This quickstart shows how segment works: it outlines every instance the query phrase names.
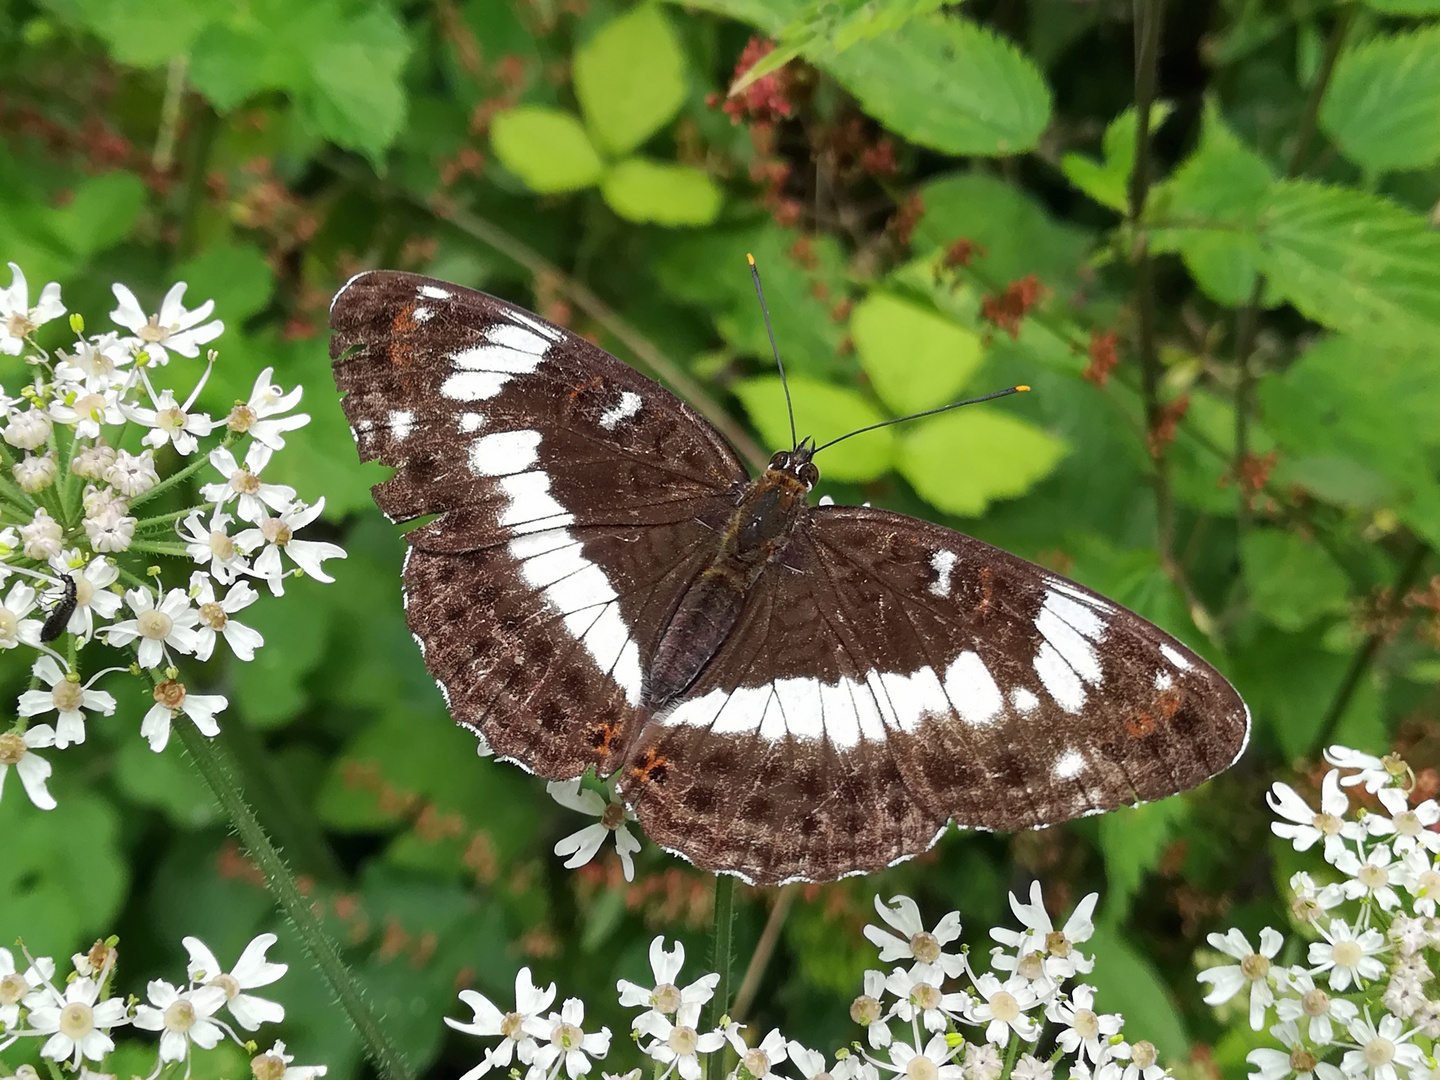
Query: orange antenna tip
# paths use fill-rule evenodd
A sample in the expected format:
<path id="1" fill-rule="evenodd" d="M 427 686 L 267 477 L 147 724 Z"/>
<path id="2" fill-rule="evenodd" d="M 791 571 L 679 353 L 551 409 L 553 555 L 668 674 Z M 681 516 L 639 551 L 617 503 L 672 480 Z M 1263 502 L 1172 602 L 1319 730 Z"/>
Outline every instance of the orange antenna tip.
<path id="1" fill-rule="evenodd" d="M 755 264 L 755 259 L 753 254 L 747 252 L 746 256 L 748 264 L 753 267 Z"/>
<path id="2" fill-rule="evenodd" d="M 1032 388 L 1028 385 L 1023 384 L 1015 386 L 1015 390 L 1018 392 L 1029 392 Z"/>

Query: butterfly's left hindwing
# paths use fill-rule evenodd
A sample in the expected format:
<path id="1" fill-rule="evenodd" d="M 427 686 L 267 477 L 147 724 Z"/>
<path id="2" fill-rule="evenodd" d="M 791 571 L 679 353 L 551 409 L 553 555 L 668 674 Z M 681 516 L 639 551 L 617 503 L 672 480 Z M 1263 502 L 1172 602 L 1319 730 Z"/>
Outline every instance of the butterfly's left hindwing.
<path id="1" fill-rule="evenodd" d="M 397 471 L 373 491 L 380 508 L 396 521 L 437 514 L 408 535 L 406 618 L 457 720 L 476 731 L 498 752 L 548 777 L 572 777 L 591 765 L 611 771 L 635 730 L 645 661 L 689 582 L 705 565 L 746 473 L 721 438 L 677 398 L 594 345 L 494 297 L 418 275 L 381 271 L 356 276 L 337 296 L 330 309 L 335 377 L 362 459 L 377 459 Z"/>

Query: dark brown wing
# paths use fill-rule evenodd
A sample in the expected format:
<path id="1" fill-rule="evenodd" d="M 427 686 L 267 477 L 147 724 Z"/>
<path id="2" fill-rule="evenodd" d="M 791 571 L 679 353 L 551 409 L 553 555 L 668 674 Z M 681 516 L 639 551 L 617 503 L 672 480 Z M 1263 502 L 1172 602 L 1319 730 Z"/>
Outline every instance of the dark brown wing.
<path id="1" fill-rule="evenodd" d="M 950 819 L 966 827 L 1006 830 L 1038 827 L 1186 790 L 1231 765 L 1248 740 L 1249 711 L 1226 680 L 1176 639 L 1080 585 L 952 530 L 882 510 L 821 506 L 799 525 L 783 560 L 757 582 L 733 633 L 683 701 L 647 725 L 633 749 L 623 783 L 649 835 L 707 869 L 734 871 L 758 883 L 828 879 L 883 867 L 929 847 Z"/>
<path id="2" fill-rule="evenodd" d="M 410 533 L 405 573 L 407 619 L 457 721 L 477 731 L 493 750 L 546 777 L 573 777 L 592 764 L 609 773 L 633 734 L 645 663 L 686 586 L 711 558 L 745 472 L 722 438 L 683 402 L 594 345 L 495 297 L 417 275 L 379 271 L 356 276 L 337 294 L 331 308 L 333 370 L 361 457 L 396 467 L 395 475 L 373 489 L 377 503 L 395 521 L 438 515 Z"/>

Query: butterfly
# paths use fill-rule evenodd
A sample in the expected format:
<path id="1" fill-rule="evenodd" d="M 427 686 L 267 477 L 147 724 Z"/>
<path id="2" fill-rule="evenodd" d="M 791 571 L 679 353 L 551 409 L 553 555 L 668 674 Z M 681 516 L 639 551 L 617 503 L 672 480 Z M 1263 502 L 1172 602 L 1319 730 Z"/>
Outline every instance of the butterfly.
<path id="1" fill-rule="evenodd" d="M 699 866 L 759 884 L 826 880 L 882 869 L 930 848 L 950 826 L 1009 831 L 1039 827 L 1181 792 L 1231 766 L 1249 741 L 1249 709 L 1225 679 L 1179 640 L 1091 590 L 997 548 L 938 525 L 878 508 L 811 504 L 818 473 L 811 440 L 779 452 L 753 480 L 723 437 L 687 404 L 597 346 L 497 297 L 410 273 L 373 270 L 353 277 L 331 302 L 333 372 L 361 456 L 396 470 L 372 490 L 379 508 L 396 523 L 426 519 L 408 532 L 403 574 L 405 617 L 453 717 L 493 753 L 547 779 L 618 775 L 618 789 L 653 841 Z"/>

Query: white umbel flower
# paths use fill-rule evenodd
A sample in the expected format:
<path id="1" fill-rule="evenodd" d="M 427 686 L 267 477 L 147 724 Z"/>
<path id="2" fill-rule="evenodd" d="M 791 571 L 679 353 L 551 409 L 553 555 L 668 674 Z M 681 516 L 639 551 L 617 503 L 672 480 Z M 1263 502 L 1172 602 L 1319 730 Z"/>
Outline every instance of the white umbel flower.
<path id="1" fill-rule="evenodd" d="M 1302 1019 L 1308 1022 L 1304 1032 L 1312 1043 L 1318 1046 L 1329 1045 L 1335 1041 L 1335 1023 L 1343 1029 L 1358 1016 L 1359 1010 L 1355 1003 L 1339 997 L 1333 997 L 1316 985 L 1310 972 L 1291 972 L 1288 980 L 1290 993 L 1276 1001 L 1276 1009 L 1280 1020 L 1298 1025 Z"/>
<path id="2" fill-rule="evenodd" d="M 677 941 L 669 952 L 665 949 L 663 935 L 653 939 L 649 948 L 649 957 L 654 983 L 648 988 L 628 980 L 620 979 L 617 983 L 620 1005 L 627 1007 L 644 1006 L 647 1010 L 636 1017 L 635 1023 L 637 1027 L 651 1015 L 673 1018 L 683 1006 L 702 1005 L 710 1000 L 719 981 L 719 974 L 709 973 L 681 988 L 676 981 L 683 967 L 685 955 L 683 944 Z"/>
<path id="3" fill-rule="evenodd" d="M 115 1048 L 109 1033 L 111 1029 L 129 1022 L 124 1001 L 119 996 L 99 1001 L 100 985 L 94 978 L 83 977 L 72 980 L 60 994 L 46 988 L 40 992 L 41 1000 L 31 1007 L 28 1023 L 36 1033 L 51 1035 L 40 1050 L 41 1056 L 59 1062 L 68 1062 L 72 1069 L 78 1069 L 82 1060 L 100 1061 Z"/>
<path id="4" fill-rule="evenodd" d="M 1047 1007 L 1046 1014 L 1051 1021 L 1064 1026 L 1057 1036 L 1057 1042 L 1067 1053 L 1076 1054 L 1078 1059 L 1087 1058 L 1098 1067 L 1106 1059 L 1109 1039 L 1120 1031 L 1123 1020 L 1119 1014 L 1097 1014 L 1093 1008 L 1095 988 L 1082 984 L 1073 988 L 1066 997 L 1057 1000 Z"/>
<path id="5" fill-rule="evenodd" d="M 1440 803 L 1428 798 L 1411 809 L 1406 793 L 1398 788 L 1382 788 L 1376 795 L 1388 814 L 1373 813 L 1367 816 L 1364 823 L 1370 836 L 1393 837 L 1390 845 L 1397 855 L 1403 855 L 1418 846 L 1432 853 L 1440 852 L 1440 833 L 1433 828 L 1440 821 Z"/>
<path id="6" fill-rule="evenodd" d="M 949 1046 L 943 1033 L 937 1033 L 931 1037 L 922 1049 L 897 1040 L 890 1048 L 891 1063 L 876 1062 L 880 1067 L 912 1080 L 962 1080 L 962 1068 L 951 1061 L 954 1052 Z"/>
<path id="7" fill-rule="evenodd" d="M 236 499 L 238 517 L 256 524 L 267 515 L 267 508 L 278 512 L 289 508 L 296 499 L 295 489 L 286 485 L 269 483 L 260 479 L 260 475 L 274 453 L 270 447 L 256 441 L 247 450 L 243 465 L 237 462 L 230 450 L 223 446 L 211 451 L 209 461 L 225 478 L 223 482 L 204 485 L 201 489 L 201 497 L 221 507 Z"/>
<path id="8" fill-rule="evenodd" d="M 168 350 L 192 358 L 199 355 L 199 347 L 213 340 L 223 332 L 223 321 L 204 322 L 214 309 L 214 299 L 208 300 L 196 309 L 187 312 L 182 302 L 187 286 L 186 282 L 178 282 L 166 294 L 156 315 L 147 315 L 130 289 L 118 282 L 111 287 L 119 305 L 110 314 L 111 320 L 135 334 L 137 351 L 143 348 L 153 364 L 164 365 L 168 360 Z"/>
<path id="9" fill-rule="evenodd" d="M 742 1025 L 733 1022 L 725 1029 L 725 1036 L 739 1057 L 741 1066 L 756 1080 L 779 1080 L 774 1068 L 788 1059 L 788 1044 L 779 1029 L 772 1029 L 754 1048 L 747 1045 L 742 1034 Z"/>
<path id="10" fill-rule="evenodd" d="M 1341 851 L 1333 861 L 1337 870 L 1347 875 L 1348 879 L 1341 884 L 1346 899 L 1371 898 L 1384 910 L 1389 911 L 1399 905 L 1399 899 L 1392 886 L 1392 878 L 1398 867 L 1393 863 L 1388 845 L 1380 844 L 1368 851 L 1363 860 L 1352 851 Z"/>
<path id="11" fill-rule="evenodd" d="M 1372 794 L 1392 785 L 1407 772 L 1404 763 L 1397 755 L 1391 754 L 1382 758 L 1347 747 L 1334 745 L 1324 751 L 1325 760 L 1337 768 L 1355 770 L 1355 774 L 1345 776 L 1340 782 L 1346 786 L 1362 785 Z"/>
<path id="12" fill-rule="evenodd" d="M 231 970 L 225 971 L 212 951 L 198 938 L 189 935 L 181 940 L 189 955 L 187 973 L 192 982 L 219 987 L 224 993 L 224 1004 L 238 1025 L 248 1031 L 255 1031 L 264 1023 L 278 1023 L 284 1019 L 285 1010 L 279 1003 L 248 994 L 243 991 L 271 985 L 279 980 L 288 970 L 288 965 L 268 961 L 265 954 L 279 939 L 274 933 L 265 933 L 257 936 L 247 945 Z"/>
<path id="13" fill-rule="evenodd" d="M 253 660 L 255 650 L 264 644 L 264 638 L 258 631 L 235 620 L 233 615 L 254 603 L 260 596 L 247 582 L 239 581 L 230 588 L 223 599 L 217 599 L 211 578 L 199 570 L 191 576 L 191 593 L 198 606 L 197 645 L 194 654 L 198 660 L 205 661 L 212 655 L 217 637 L 223 637 L 238 659 L 247 662 Z"/>
<path id="14" fill-rule="evenodd" d="M 43 625 L 43 621 L 27 617 L 37 608 L 37 594 L 35 589 L 22 581 L 16 581 L 11 587 L 0 609 L 0 650 L 12 649 L 21 644 L 37 648 L 41 645 L 39 636 Z"/>
<path id="15" fill-rule="evenodd" d="M 1092 917 L 1099 898 L 1099 893 L 1091 893 L 1083 898 L 1060 929 L 1056 930 L 1044 905 L 1039 881 L 1031 881 L 1029 904 L 1023 903 L 1012 893 L 1009 898 L 1011 909 L 1023 927 L 1019 931 L 1003 928 L 993 928 L 989 935 L 995 940 L 1015 950 L 1014 963 L 1005 958 L 1004 970 L 1016 970 L 1019 959 L 1031 953 L 1039 955 L 1043 975 L 1057 983 L 1092 970 L 1095 962 L 1075 947 L 1090 938 L 1094 931 Z"/>
<path id="16" fill-rule="evenodd" d="M 547 783 L 547 793 L 560 805 L 600 820 L 563 838 L 555 844 L 554 854 L 566 859 L 565 866 L 572 869 L 590 862 L 609 837 L 613 835 L 626 882 L 634 879 L 633 855 L 641 849 L 640 842 L 627 827 L 628 822 L 636 820 L 634 813 L 628 809 L 615 791 L 614 779 L 607 782 L 609 798 L 605 799 L 594 791 L 583 787 L 580 778 L 568 781 L 554 781 Z"/>
<path id="17" fill-rule="evenodd" d="M 173 589 L 160 598 L 147 588 L 126 591 L 125 599 L 136 618 L 117 622 L 105 631 L 107 643 L 113 646 L 123 646 L 139 638 L 138 661 L 141 667 L 154 668 L 167 658 L 167 649 L 172 648 L 179 652 L 189 654 L 194 652 L 200 640 L 195 628 L 200 618 L 183 590 Z"/>
<path id="18" fill-rule="evenodd" d="M 191 412 L 194 402 L 205 382 L 203 376 L 184 403 L 177 403 L 172 390 L 166 388 L 155 398 L 153 410 L 134 405 L 125 411 L 129 418 L 150 429 L 141 440 L 144 445 L 157 450 L 169 443 L 181 456 L 188 456 L 198 449 L 198 439 L 208 436 L 214 428 L 214 422 L 205 412 Z"/>
<path id="19" fill-rule="evenodd" d="M 1346 850 L 1345 841 L 1363 839 L 1366 828 L 1358 822 L 1344 818 L 1349 806 L 1349 797 L 1340 789 L 1341 779 L 1339 772 L 1331 771 L 1326 774 L 1322 782 L 1320 810 L 1314 810 L 1288 785 L 1276 781 L 1265 798 L 1272 811 L 1285 821 L 1272 823 L 1272 831 L 1281 838 L 1290 840 L 1297 851 L 1305 851 L 1323 838 L 1325 859 L 1332 861 Z"/>
<path id="20" fill-rule="evenodd" d="M 1037 998 L 1029 981 L 1019 976 L 1013 976 L 1003 983 L 992 974 L 986 973 L 975 980 L 975 991 L 981 997 L 970 1009 L 971 1022 L 986 1025 L 985 1040 L 1001 1047 L 1008 1043 L 1012 1031 L 1025 1041 L 1033 1042 L 1040 1036 L 1041 1027 L 1027 1011 L 1037 1006 Z"/>
<path id="21" fill-rule="evenodd" d="M 133 1022 L 136 1027 L 160 1032 L 159 1062 L 188 1060 L 192 1045 L 208 1050 L 219 1044 L 225 1030 L 211 1017 L 225 1003 L 226 995 L 224 988 L 212 985 L 182 991 L 166 981 L 156 979 L 147 984 L 148 1004 L 138 1004 Z"/>
<path id="22" fill-rule="evenodd" d="M 229 584 L 248 569 L 248 561 L 226 529 L 236 519 L 218 508 L 213 511 L 208 527 L 201 523 L 201 510 L 196 510 L 185 519 L 180 536 L 186 543 L 187 554 L 197 563 L 209 562 L 209 572 L 219 584 Z"/>
<path id="23" fill-rule="evenodd" d="M 1247 1053 L 1246 1061 L 1256 1068 L 1250 1080 L 1287 1080 L 1293 1076 L 1297 1080 L 1342 1080 L 1344 1075 L 1338 1066 L 1325 1062 L 1320 1062 L 1315 1054 L 1305 1046 L 1295 1025 L 1283 1022 L 1270 1028 L 1270 1032 L 1286 1049 L 1258 1048 Z"/>
<path id="24" fill-rule="evenodd" d="M 274 367 L 266 367 L 258 376 L 247 402 L 236 405 L 227 418 L 227 425 L 231 431 L 250 434 L 253 439 L 275 450 L 284 449 L 284 433 L 307 425 L 311 417 L 303 413 L 285 415 L 299 403 L 303 390 L 298 386 L 287 393 L 271 382 Z"/>
<path id="25" fill-rule="evenodd" d="M 283 595 L 285 571 L 281 556 L 282 551 L 304 574 L 323 582 L 333 582 L 334 578 L 323 567 L 323 561 L 333 558 L 346 558 L 346 551 L 333 543 L 297 539 L 295 534 L 318 517 L 323 510 L 325 501 L 323 497 L 311 507 L 297 501 L 274 518 L 262 511 L 253 528 L 242 531 L 234 538 L 243 551 L 255 554 L 250 574 L 265 581 L 273 595 Z"/>
<path id="26" fill-rule="evenodd" d="M 189 693 L 183 685 L 172 679 L 160 683 L 153 692 L 155 703 L 147 712 L 142 720 L 140 735 L 148 740 L 152 752 L 161 753 L 167 744 L 173 720 L 182 714 L 189 718 L 200 733 L 212 738 L 220 732 L 214 717 L 228 706 L 228 701 L 223 695 L 203 695 Z"/>
<path id="27" fill-rule="evenodd" d="M 471 1022 L 462 1022 L 445 1016 L 444 1022 L 455 1030 L 483 1037 L 501 1036 L 503 1041 L 497 1046 L 487 1051 L 479 1064 L 464 1074 L 459 1080 L 476 1080 L 494 1067 L 508 1068 L 513 1060 L 529 1066 L 534 1060 L 538 1047 L 536 1031 L 549 1034 L 541 1015 L 554 1001 L 556 990 L 554 983 L 542 990 L 534 986 L 529 967 L 524 967 L 515 975 L 515 1011 L 504 1013 L 486 997 L 473 990 L 461 990 L 458 998 L 475 1013 Z"/>
<path id="28" fill-rule="evenodd" d="M 50 957 L 38 957 L 22 972 L 17 969 L 13 956 L 8 948 L 0 948 L 0 1030 L 14 1029 L 18 1024 L 21 1002 L 53 977 L 55 965 Z"/>
<path id="29" fill-rule="evenodd" d="M 1271 984 L 1271 962 L 1283 944 L 1283 936 L 1273 928 L 1265 927 L 1260 933 L 1260 947 L 1258 951 L 1251 948 L 1244 934 L 1239 929 L 1231 929 L 1224 936 L 1213 932 L 1206 937 L 1211 946 L 1237 960 L 1238 964 L 1214 967 L 1200 972 L 1196 980 L 1213 986 L 1203 1000 L 1212 1006 L 1224 1003 L 1249 987 L 1249 1018 L 1252 1029 L 1259 1030 L 1263 1027 L 1265 1011 L 1275 1001 Z"/>
<path id="30" fill-rule="evenodd" d="M 1385 973 L 1386 965 L 1379 955 L 1385 948 L 1384 936 L 1376 929 L 1368 929 L 1357 934 L 1343 919 L 1333 918 L 1327 927 L 1319 928 L 1324 940 L 1310 943 L 1308 954 L 1309 964 L 1314 965 L 1311 974 L 1318 975 L 1329 970 L 1329 987 L 1336 992 L 1344 992 L 1353 984 L 1361 988 L 1366 981 L 1377 979 Z"/>
<path id="31" fill-rule="evenodd" d="M 678 1073 L 682 1080 L 700 1080 L 703 1072 L 698 1055 L 712 1053 L 724 1046 L 725 1038 L 721 1031 L 698 1032 L 701 1004 L 689 1003 L 678 1008 L 673 1020 L 654 1011 L 647 1012 L 635 1021 L 634 1030 L 652 1041 L 642 1049 L 645 1054 L 666 1067 L 655 1080 L 664 1080 L 673 1073 Z"/>
<path id="32" fill-rule="evenodd" d="M 18 715 L 25 718 L 57 712 L 55 745 L 57 749 L 85 742 L 84 712 L 89 711 L 108 716 L 114 713 L 117 703 L 111 694 L 91 688 L 96 680 L 107 672 L 102 671 L 83 684 L 76 678 L 72 679 L 51 655 L 40 655 L 32 669 L 32 674 L 47 686 L 46 690 L 30 690 L 21 694 L 17 709 Z"/>
<path id="33" fill-rule="evenodd" d="M 950 978 L 958 977 L 964 970 L 964 957 L 944 951 L 944 946 L 958 938 L 961 932 L 961 919 L 958 911 L 952 911 L 944 916 L 932 931 L 926 930 L 915 902 L 907 896 L 894 896 L 889 906 L 884 905 L 877 894 L 874 901 L 876 910 L 884 922 L 899 934 L 871 924 L 864 928 L 864 936 L 880 949 L 880 961 L 887 962 L 908 960 L 937 966 Z"/>
<path id="34" fill-rule="evenodd" d="M 59 283 L 50 282 L 42 288 L 35 307 L 29 307 L 28 283 L 20 267 L 15 262 L 9 262 L 12 278 L 10 286 L 0 292 L 0 354 L 19 355 L 25 347 L 26 339 L 42 325 L 65 313 L 65 308 L 61 300 Z"/>
<path id="35" fill-rule="evenodd" d="M 30 800 L 37 808 L 44 810 L 54 809 L 57 804 L 46 785 L 52 769 L 50 763 L 32 751 L 38 749 L 53 746 L 55 742 L 55 732 L 52 726 L 45 724 L 31 725 L 22 733 L 13 730 L 0 734 L 0 793 L 3 793 L 4 782 L 10 768 L 14 767 L 22 786 Z"/>
<path id="36" fill-rule="evenodd" d="M 611 1036 L 609 1029 L 602 1026 L 599 1032 L 587 1033 L 583 1030 L 584 1004 L 579 998 L 570 998 L 564 1002 L 559 1014 L 552 1013 L 545 1022 L 549 1027 L 548 1041 L 542 1041 L 535 1052 L 534 1067 L 543 1072 L 556 1074 L 563 1062 L 564 1070 L 571 1080 L 575 1080 L 591 1071 L 593 1058 L 604 1058 L 608 1053 Z"/>
<path id="37" fill-rule="evenodd" d="M 293 1055 L 286 1053 L 285 1042 L 277 1040 L 268 1051 L 252 1059 L 251 1072 L 255 1080 L 317 1080 L 327 1073 L 327 1066 L 295 1066 L 291 1064 L 294 1060 Z"/>
<path id="38" fill-rule="evenodd" d="M 119 579 L 119 569 L 102 556 L 95 557 L 82 570 L 72 569 L 63 554 L 51 560 L 52 569 L 61 574 L 70 576 L 75 582 L 75 607 L 65 627 L 66 631 L 77 636 L 83 641 L 87 641 L 94 635 L 96 618 L 107 620 L 113 618 L 123 604 L 122 597 L 108 588 Z"/>
<path id="39" fill-rule="evenodd" d="M 1357 1048 L 1346 1053 L 1341 1064 L 1341 1071 L 1349 1078 L 1369 1077 L 1373 1080 L 1397 1080 L 1401 1068 L 1413 1076 L 1423 1066 L 1425 1055 L 1421 1048 L 1408 1041 L 1417 1033 L 1413 1030 L 1405 1031 L 1402 1020 L 1390 1015 L 1383 1015 L 1377 1026 L 1367 1015 L 1359 1017 L 1349 1025 L 1349 1037 L 1357 1044 Z"/>

